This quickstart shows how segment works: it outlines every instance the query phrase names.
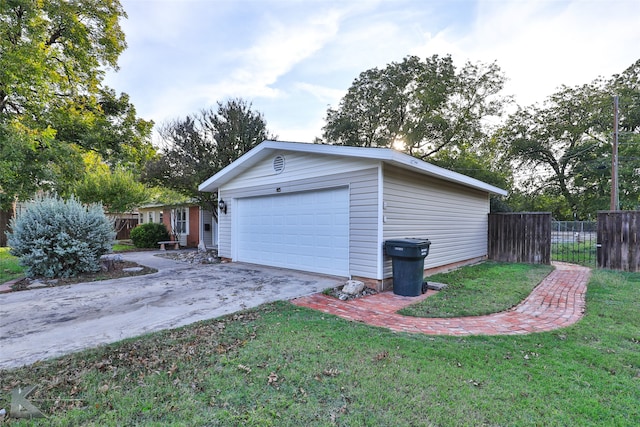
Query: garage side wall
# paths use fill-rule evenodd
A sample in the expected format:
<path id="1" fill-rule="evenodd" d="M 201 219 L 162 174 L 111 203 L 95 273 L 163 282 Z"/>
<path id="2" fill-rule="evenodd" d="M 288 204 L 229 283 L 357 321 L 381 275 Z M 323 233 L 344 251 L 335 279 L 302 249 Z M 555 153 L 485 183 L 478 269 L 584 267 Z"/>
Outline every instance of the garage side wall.
<path id="1" fill-rule="evenodd" d="M 437 179 L 396 168 L 385 167 L 384 172 L 383 236 L 385 240 L 389 239 L 411 237 L 428 238 L 431 242 L 430 252 L 425 261 L 425 269 L 440 267 L 486 256 L 487 250 L 488 221 L 487 216 L 490 210 L 489 197 L 486 193 Z M 389 278 L 392 274 L 391 259 L 385 256 L 384 277 Z"/>
<path id="2" fill-rule="evenodd" d="M 330 156 L 313 156 L 296 153 L 295 154 L 283 153 L 285 157 L 285 168 L 280 174 L 273 171 L 273 159 L 268 159 L 258 164 L 235 179 L 221 187 L 219 197 L 227 203 L 227 214 L 219 215 L 219 256 L 233 259 L 232 242 L 232 224 L 234 201 L 240 198 L 281 194 L 349 186 L 349 219 L 350 223 L 349 246 L 349 265 L 350 275 L 355 276 L 375 278 L 377 269 L 376 265 L 378 246 L 377 228 L 378 220 L 378 171 L 379 165 L 370 161 L 348 161 Z"/>

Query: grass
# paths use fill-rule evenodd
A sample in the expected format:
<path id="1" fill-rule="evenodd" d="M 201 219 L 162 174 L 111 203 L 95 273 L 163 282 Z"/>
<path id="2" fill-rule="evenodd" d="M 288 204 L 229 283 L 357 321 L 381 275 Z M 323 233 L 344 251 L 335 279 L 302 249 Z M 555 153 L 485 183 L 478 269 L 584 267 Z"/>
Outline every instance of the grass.
<path id="1" fill-rule="evenodd" d="M 23 273 L 23 267 L 19 265 L 18 258 L 13 256 L 9 252 L 9 248 L 5 247 L 0 247 L 0 284 L 10 280 L 20 277 Z"/>
<path id="2" fill-rule="evenodd" d="M 427 278 L 431 282 L 442 282 L 448 284 L 446 288 L 435 295 L 399 311 L 400 314 L 419 317 L 447 317 L 476 316 L 504 311 L 516 305 L 523 300 L 541 280 L 553 270 L 551 266 L 541 265 L 515 264 L 492 262 L 478 264 L 446 273 L 434 275 Z"/>
<path id="3" fill-rule="evenodd" d="M 578 324 L 557 331 L 520 336 L 437 337 L 394 333 L 281 302 L 266 304 L 254 310 L 122 342 L 15 370 L 0 371 L 0 408 L 9 408 L 9 391 L 16 386 L 34 384 L 39 387 L 30 400 L 50 415 L 45 421 L 10 421 L 7 425 L 98 426 L 120 425 L 297 426 L 422 426 L 529 425 L 631 426 L 640 425 L 640 318 L 637 311 L 640 300 L 640 274 L 595 271 L 588 286 L 586 315 Z M 500 266 L 484 271 L 485 278 L 492 278 Z"/>
<path id="4" fill-rule="evenodd" d="M 596 241 L 587 241 L 581 242 L 553 243 L 551 249 L 552 261 L 558 261 L 572 263 L 582 265 L 593 268 L 596 266 L 597 258 L 597 254 Z"/>
<path id="5" fill-rule="evenodd" d="M 130 245 L 115 243 L 112 248 L 113 252 L 123 252 L 139 250 L 139 249 L 134 246 Z"/>

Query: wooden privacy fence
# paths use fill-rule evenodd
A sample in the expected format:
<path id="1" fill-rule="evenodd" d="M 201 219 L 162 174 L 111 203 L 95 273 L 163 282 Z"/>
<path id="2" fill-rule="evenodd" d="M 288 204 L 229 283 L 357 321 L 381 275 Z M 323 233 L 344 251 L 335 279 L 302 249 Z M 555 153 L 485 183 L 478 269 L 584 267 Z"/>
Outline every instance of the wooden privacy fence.
<path id="1" fill-rule="evenodd" d="M 606 211 L 598 213 L 597 244 L 597 264 L 598 268 L 610 269 L 636 272 L 640 272 L 640 211 Z"/>
<path id="2" fill-rule="evenodd" d="M 551 213 L 547 212 L 529 212 L 525 213 L 493 213 L 488 216 L 488 258 L 496 261 L 534 263 L 539 264 L 551 264 Z"/>
<path id="3" fill-rule="evenodd" d="M 126 240 L 130 239 L 130 231 L 138 225 L 138 218 L 120 218 L 115 221 L 115 228 L 117 232 L 116 240 Z"/>

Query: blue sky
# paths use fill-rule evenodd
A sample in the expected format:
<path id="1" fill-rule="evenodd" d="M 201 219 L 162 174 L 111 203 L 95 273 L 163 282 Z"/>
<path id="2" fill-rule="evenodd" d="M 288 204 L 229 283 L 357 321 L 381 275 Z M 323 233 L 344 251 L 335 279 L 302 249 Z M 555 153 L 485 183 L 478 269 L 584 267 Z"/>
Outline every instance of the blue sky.
<path id="1" fill-rule="evenodd" d="M 122 23 L 129 46 L 119 59 L 120 71 L 107 73 L 106 84 L 120 92 L 128 93 L 140 116 L 158 124 L 194 113 L 230 98 L 240 97 L 252 102 L 254 109 L 263 113 L 269 128 L 280 140 L 310 142 L 320 134 L 328 106 L 336 107 L 354 79 L 363 71 L 414 55 L 424 58 L 436 54 L 450 54 L 459 67 L 467 61 L 497 62 L 509 80 L 504 93 L 513 95 L 520 106 L 541 102 L 562 84 L 576 85 L 621 72 L 640 57 L 640 0 L 581 0 L 567 1 L 545 0 L 342 0 L 120 0 L 129 18 Z"/>

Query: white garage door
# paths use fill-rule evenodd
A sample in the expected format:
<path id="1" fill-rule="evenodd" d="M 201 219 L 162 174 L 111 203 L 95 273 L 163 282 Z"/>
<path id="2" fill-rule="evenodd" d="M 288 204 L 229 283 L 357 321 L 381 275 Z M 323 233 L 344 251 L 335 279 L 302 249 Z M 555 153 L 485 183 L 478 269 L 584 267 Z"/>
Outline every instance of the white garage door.
<path id="1" fill-rule="evenodd" d="M 237 208 L 237 226 L 236 230 L 237 258 L 240 261 L 342 276 L 349 276 L 349 193 L 347 187 L 334 189 L 238 199 Z"/>

